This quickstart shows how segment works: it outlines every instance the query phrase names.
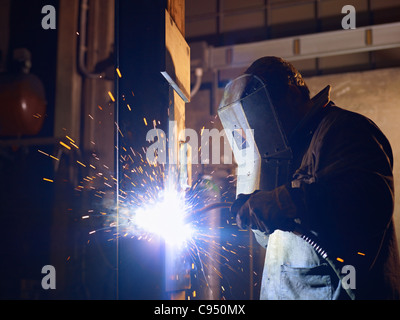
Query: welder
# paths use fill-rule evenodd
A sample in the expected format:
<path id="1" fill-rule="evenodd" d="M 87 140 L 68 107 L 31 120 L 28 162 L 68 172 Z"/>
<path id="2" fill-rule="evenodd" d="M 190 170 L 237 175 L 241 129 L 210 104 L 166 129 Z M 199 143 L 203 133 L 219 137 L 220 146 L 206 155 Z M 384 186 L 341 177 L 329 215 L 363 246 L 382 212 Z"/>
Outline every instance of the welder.
<path id="1" fill-rule="evenodd" d="M 358 299 L 400 299 L 400 263 L 393 218 L 394 200 L 393 157 L 390 143 L 378 127 L 369 119 L 361 115 L 338 107 L 330 99 L 330 85 L 324 89 L 313 98 L 301 74 L 289 63 L 278 57 L 265 57 L 257 60 L 238 78 L 232 81 L 226 88 L 219 112 L 224 128 L 236 132 L 246 126 L 253 127 L 254 137 L 244 136 L 241 140 L 242 146 L 236 146 L 235 157 L 240 157 L 247 147 L 242 144 L 254 144 L 260 161 L 253 160 L 254 170 L 238 174 L 238 196 L 231 209 L 240 228 L 252 228 L 257 240 L 266 249 L 260 299 L 317 299 L 332 300 L 353 298 Z M 321 248 L 328 252 L 338 268 L 348 265 L 356 272 L 351 295 L 346 293 L 343 283 L 332 266 L 318 253 Z M 314 238 L 316 242 L 308 243 L 298 236 L 297 230 L 307 230 Z M 257 178 L 249 180 L 255 171 Z"/>

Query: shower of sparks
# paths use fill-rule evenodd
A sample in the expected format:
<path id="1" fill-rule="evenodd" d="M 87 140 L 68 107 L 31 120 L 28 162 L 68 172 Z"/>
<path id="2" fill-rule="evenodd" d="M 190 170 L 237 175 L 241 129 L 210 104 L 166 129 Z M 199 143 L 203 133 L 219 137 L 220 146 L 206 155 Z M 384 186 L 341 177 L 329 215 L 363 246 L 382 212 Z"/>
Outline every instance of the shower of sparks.
<path id="1" fill-rule="evenodd" d="M 81 219 L 85 221 L 104 219 L 102 225 L 90 231 L 88 236 L 92 236 L 106 232 L 109 236 L 110 241 L 120 238 L 151 242 L 162 239 L 169 245 L 175 248 L 178 255 L 186 256 L 185 260 L 192 266 L 192 272 L 204 290 L 211 290 L 213 277 L 219 278 L 224 287 L 222 295 L 227 295 L 230 289 L 225 276 L 227 272 L 242 273 L 246 268 L 243 264 L 243 255 L 246 251 L 246 247 L 236 243 L 237 235 L 243 232 L 237 229 L 235 219 L 228 215 L 221 219 L 217 211 L 198 213 L 198 209 L 218 201 L 219 192 L 212 183 L 200 180 L 194 184 L 190 190 L 180 190 L 179 186 L 170 182 L 165 166 L 149 164 L 141 153 L 130 148 L 119 147 L 122 172 L 118 180 L 106 170 L 104 165 L 96 165 L 91 174 L 84 177 L 76 191 L 92 190 L 95 197 L 104 202 L 104 206 L 100 209 L 82 214 Z M 107 200 L 107 193 L 112 192 L 118 189 L 118 206 L 112 201 Z M 99 163 L 97 155 L 93 153 L 93 157 Z M 98 187 L 102 185 L 106 188 Z M 221 221 L 225 221 L 221 226 Z"/>
<path id="2" fill-rule="evenodd" d="M 90 192 L 97 200 L 89 210 L 81 210 L 80 219 L 92 227 L 88 230 L 89 244 L 90 238 L 103 233 L 112 241 L 122 238 L 151 242 L 155 239 L 162 239 L 170 245 L 179 248 L 178 255 L 186 255 L 195 278 L 207 290 L 211 290 L 210 279 L 215 276 L 221 280 L 220 292 L 224 297 L 232 287 L 226 276 L 226 272 L 241 273 L 245 268 L 243 255 L 248 255 L 247 247 L 240 244 L 238 235 L 243 235 L 243 230 L 237 229 L 235 219 L 229 216 L 220 217 L 217 211 L 198 213 L 197 210 L 207 205 L 220 201 L 220 190 L 210 182 L 200 179 L 188 190 L 183 190 L 168 177 L 167 168 L 161 165 L 147 163 L 145 155 L 146 150 L 138 151 L 127 145 L 115 146 L 118 151 L 121 171 L 118 178 L 112 174 L 112 166 L 102 162 L 98 154 L 94 152 L 82 162 L 76 160 L 75 164 L 84 175 L 74 188 L 78 192 Z M 70 145 L 79 149 L 74 139 L 67 136 L 65 142 L 59 142 L 62 147 L 71 150 Z M 41 150 L 37 150 L 42 154 L 55 160 L 59 159 Z M 114 123 L 122 139 L 125 139 L 117 123 Z M 199 290 L 193 292 L 192 298 L 200 297 Z M 97 112 L 105 112 L 106 107 L 99 107 Z M 116 101 L 112 93 L 108 92 L 111 100 Z M 43 177 L 43 181 L 52 182 L 54 181 Z M 144 125 L 148 126 L 147 119 L 143 118 Z M 99 141 L 90 141 L 94 147 Z M 161 123 L 154 120 L 153 127 Z M 175 172 L 170 172 L 170 176 L 175 176 Z M 94 120 L 95 114 L 89 116 Z"/>

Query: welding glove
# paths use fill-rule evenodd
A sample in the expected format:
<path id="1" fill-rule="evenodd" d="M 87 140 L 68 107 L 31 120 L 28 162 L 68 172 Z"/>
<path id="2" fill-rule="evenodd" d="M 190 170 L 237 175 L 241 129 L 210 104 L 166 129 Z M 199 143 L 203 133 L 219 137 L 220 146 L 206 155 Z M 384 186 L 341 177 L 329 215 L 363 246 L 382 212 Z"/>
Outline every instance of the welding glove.
<path id="1" fill-rule="evenodd" d="M 237 199 L 233 204 L 231 208 L 231 213 L 236 216 L 236 220 L 239 228 L 244 229 L 248 227 L 271 234 L 278 229 L 285 231 L 293 231 L 296 224 L 294 220 L 297 216 L 298 211 L 289 191 L 287 186 L 284 185 L 271 191 L 257 191 L 248 195 L 240 194 Z"/>

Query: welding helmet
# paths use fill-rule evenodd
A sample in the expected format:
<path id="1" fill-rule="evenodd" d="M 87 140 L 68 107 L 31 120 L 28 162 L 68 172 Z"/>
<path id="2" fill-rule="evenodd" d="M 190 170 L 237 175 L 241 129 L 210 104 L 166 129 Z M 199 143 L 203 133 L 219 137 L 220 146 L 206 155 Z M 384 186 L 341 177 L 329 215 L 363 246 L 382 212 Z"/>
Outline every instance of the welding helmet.
<path id="1" fill-rule="evenodd" d="M 245 74 L 227 84 L 218 111 L 219 116 L 232 149 L 235 159 L 238 164 L 237 181 L 237 193 L 249 194 L 257 190 L 271 190 L 289 181 L 289 168 L 292 158 L 292 152 L 275 108 L 270 97 L 267 84 L 257 75 Z"/>

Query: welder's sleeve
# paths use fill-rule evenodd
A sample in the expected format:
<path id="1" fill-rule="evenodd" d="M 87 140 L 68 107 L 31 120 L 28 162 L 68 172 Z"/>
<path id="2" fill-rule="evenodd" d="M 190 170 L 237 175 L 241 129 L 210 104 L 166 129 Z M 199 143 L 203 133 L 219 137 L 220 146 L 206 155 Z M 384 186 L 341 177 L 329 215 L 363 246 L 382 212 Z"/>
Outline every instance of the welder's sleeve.
<path id="1" fill-rule="evenodd" d="M 392 169 L 393 165 L 392 152 L 388 141 L 379 129 L 370 121 L 362 116 L 348 112 L 344 112 L 324 120 L 315 133 L 309 149 L 298 172 L 298 178 L 307 177 L 307 183 L 301 183 L 301 187 L 293 192 L 293 198 L 300 210 L 302 223 L 309 229 L 317 233 L 322 245 L 343 258 L 349 257 L 356 253 L 363 254 L 365 265 L 371 265 L 376 257 L 384 237 L 385 232 L 392 220 L 394 201 L 394 193 Z"/>

